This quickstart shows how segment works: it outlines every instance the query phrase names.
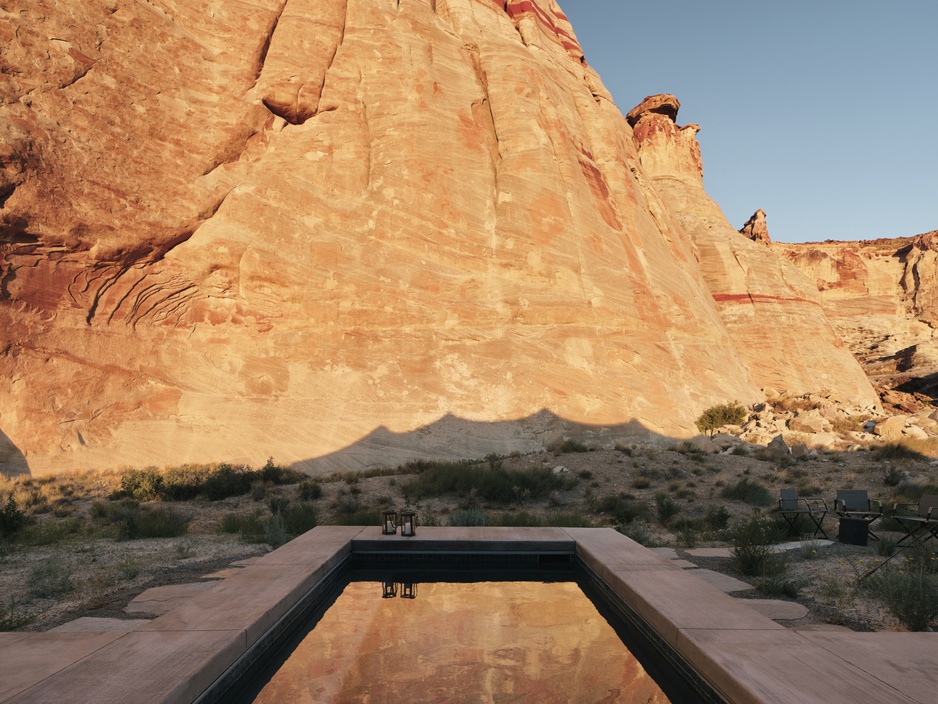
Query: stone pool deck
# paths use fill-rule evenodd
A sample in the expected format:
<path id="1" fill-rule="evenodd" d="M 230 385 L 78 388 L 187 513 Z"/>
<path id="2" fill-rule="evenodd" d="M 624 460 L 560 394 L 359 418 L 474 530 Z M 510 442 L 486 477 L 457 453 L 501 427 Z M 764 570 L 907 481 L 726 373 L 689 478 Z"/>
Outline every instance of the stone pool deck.
<path id="1" fill-rule="evenodd" d="M 456 528 L 421 527 L 416 537 L 382 536 L 379 528 L 319 527 L 257 560 L 164 614 L 129 631 L 59 630 L 42 633 L 0 633 L 0 702 L 32 703 L 91 702 L 98 704 L 144 704 L 193 702 L 327 574 L 353 552 L 511 552 L 576 554 L 730 703 L 824 704 L 897 703 L 935 704 L 938 700 L 938 633 L 792 632 L 679 566 L 610 529 Z"/>

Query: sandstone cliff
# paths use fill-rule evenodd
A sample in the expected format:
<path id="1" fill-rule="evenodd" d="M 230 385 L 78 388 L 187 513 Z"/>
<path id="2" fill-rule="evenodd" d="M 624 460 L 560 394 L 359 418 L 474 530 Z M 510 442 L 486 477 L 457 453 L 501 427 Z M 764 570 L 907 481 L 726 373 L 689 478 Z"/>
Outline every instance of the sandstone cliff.
<path id="1" fill-rule="evenodd" d="M 802 270 L 817 286 L 828 317 L 860 361 L 887 404 L 909 412 L 921 409 L 938 397 L 938 342 L 935 338 L 935 328 L 938 321 L 938 230 L 915 237 L 852 242 L 834 242 L 795 244 L 772 243 L 772 248 Z"/>
<path id="2" fill-rule="evenodd" d="M 340 456 L 353 467 L 425 456 L 453 457 L 538 448 L 567 421 L 591 426 L 605 438 L 636 431 L 685 436 L 701 408 L 726 399 L 757 401 L 760 386 L 827 387 L 861 402 L 872 396 L 825 325 L 816 301 L 790 267 L 744 258 L 742 247 L 721 245 L 726 223 L 700 187 L 697 142 L 670 124 L 661 146 L 687 162 L 674 176 L 655 166 L 655 150 L 637 156 L 631 130 L 588 65 L 565 17 L 553 0 L 268 0 L 240 3 L 104 0 L 8 0 L 0 19 L 0 429 L 10 439 L 5 454 L 38 473 L 74 468 L 221 460 L 261 462 L 268 456 L 309 469 L 336 465 L 322 459 L 351 446 L 360 450 Z M 453 432 L 452 418 L 470 422 L 474 433 Z"/>
<path id="3" fill-rule="evenodd" d="M 677 126 L 676 117 L 680 106 L 674 95 L 651 96 L 627 114 L 643 168 L 655 192 L 659 193 L 670 213 L 696 246 L 703 276 L 742 359 L 759 386 L 799 393 L 826 388 L 836 398 L 877 407 L 877 400 L 861 368 L 825 318 L 815 285 L 784 258 L 773 255 L 765 246 L 739 233 L 729 224 L 719 207 L 704 191 L 702 162 L 696 136 L 698 125 Z"/>

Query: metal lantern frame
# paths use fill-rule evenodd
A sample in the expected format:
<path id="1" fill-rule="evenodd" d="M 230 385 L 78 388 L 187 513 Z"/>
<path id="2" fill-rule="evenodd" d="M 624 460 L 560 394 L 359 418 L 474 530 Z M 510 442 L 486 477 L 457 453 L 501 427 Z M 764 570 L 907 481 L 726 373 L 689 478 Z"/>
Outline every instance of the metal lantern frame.
<path id="1" fill-rule="evenodd" d="M 397 533 L 397 512 L 394 510 L 383 510 L 382 529 L 382 534 L 387 535 L 392 535 Z"/>
<path id="2" fill-rule="evenodd" d="M 416 532 L 416 513 L 413 511 L 405 511 L 407 510 L 401 512 L 399 522 L 401 530 L 401 535 L 405 537 L 413 537 Z"/>

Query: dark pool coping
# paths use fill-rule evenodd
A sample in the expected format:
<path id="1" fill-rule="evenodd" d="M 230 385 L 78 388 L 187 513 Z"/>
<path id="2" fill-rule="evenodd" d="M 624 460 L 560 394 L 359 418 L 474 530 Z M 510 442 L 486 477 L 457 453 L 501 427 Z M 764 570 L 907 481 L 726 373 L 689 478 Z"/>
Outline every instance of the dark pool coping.
<path id="1" fill-rule="evenodd" d="M 193 702 L 259 641 L 268 636 L 286 614 L 332 575 L 352 553 L 514 553 L 575 555 L 646 622 L 649 628 L 707 680 L 708 684 L 731 704 L 776 703 L 780 704 L 935 703 L 938 689 L 938 634 L 799 632 L 788 630 L 724 593 L 613 530 L 585 528 L 461 528 L 421 527 L 416 537 L 382 536 L 379 528 L 323 526 L 297 538 L 139 629 L 125 633 L 0 633 L 0 702 L 84 702 L 134 704 Z"/>

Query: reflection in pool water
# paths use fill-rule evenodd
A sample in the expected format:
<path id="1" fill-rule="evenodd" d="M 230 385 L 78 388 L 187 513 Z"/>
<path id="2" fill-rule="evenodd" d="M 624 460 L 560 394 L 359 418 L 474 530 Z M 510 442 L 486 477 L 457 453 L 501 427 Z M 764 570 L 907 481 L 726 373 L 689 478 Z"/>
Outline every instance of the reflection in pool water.
<path id="1" fill-rule="evenodd" d="M 418 702 L 445 703 L 514 702 L 585 702 L 658 704 L 669 701 L 575 582 L 522 582 L 420 583 L 415 598 L 400 599 L 404 584 L 389 586 L 378 582 L 351 582 L 256 698 L 256 702 L 283 703 Z"/>

